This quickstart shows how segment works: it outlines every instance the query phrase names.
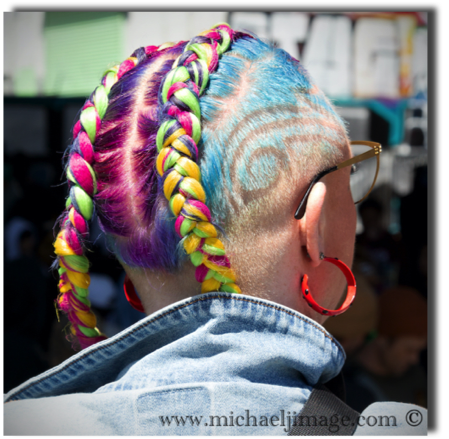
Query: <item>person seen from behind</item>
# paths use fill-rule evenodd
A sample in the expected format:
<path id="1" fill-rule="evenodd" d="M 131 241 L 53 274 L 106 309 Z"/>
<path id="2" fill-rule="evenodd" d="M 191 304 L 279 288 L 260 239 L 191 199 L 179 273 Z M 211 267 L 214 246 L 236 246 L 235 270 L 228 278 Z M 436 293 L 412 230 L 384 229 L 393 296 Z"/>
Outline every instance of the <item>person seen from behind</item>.
<path id="1" fill-rule="evenodd" d="M 297 59 L 252 35 L 235 31 L 225 24 L 220 24 L 186 42 L 141 47 L 119 66 L 109 69 L 81 111 L 67 155 L 68 198 L 55 244 L 60 277 L 58 303 L 72 324 L 71 340 L 81 351 L 61 365 L 17 387 L 6 395 L 5 430 L 7 434 L 139 435 L 249 435 L 306 434 L 296 417 L 308 410 L 328 420 L 312 427 L 314 432 L 364 433 L 363 425 L 345 426 L 326 416 L 332 411 L 320 395 L 332 395 L 342 415 L 349 409 L 333 390 L 346 357 L 342 346 L 321 326 L 327 318 L 347 310 L 355 298 L 355 281 L 350 269 L 353 257 L 356 222 L 355 202 L 369 193 L 375 181 L 352 187 L 349 176 L 355 165 L 372 159 L 379 165 L 380 144 L 362 141 L 363 152 L 354 156 L 343 121 Z M 88 231 L 94 209 L 111 248 L 127 273 L 124 288 L 130 303 L 148 316 L 110 339 L 104 337 L 88 304 Z M 419 409 L 425 423 L 413 429 L 406 423 L 405 414 L 413 406 L 382 406 L 378 409 L 397 418 L 395 426 L 370 428 L 370 433 L 400 434 L 425 431 L 426 410 Z M 343 304 L 336 309 L 343 293 Z"/>

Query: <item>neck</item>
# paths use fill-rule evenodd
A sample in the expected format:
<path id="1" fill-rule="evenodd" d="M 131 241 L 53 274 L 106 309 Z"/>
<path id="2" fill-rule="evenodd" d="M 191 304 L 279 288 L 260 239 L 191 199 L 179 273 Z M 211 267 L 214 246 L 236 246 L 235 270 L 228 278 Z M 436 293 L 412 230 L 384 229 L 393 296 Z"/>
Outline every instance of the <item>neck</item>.
<path id="1" fill-rule="evenodd" d="M 326 320 L 326 316 L 317 313 L 310 308 L 302 297 L 300 282 L 302 270 L 301 266 L 307 264 L 304 256 L 298 256 L 300 244 L 295 241 L 294 231 L 278 232 L 276 238 L 270 241 L 269 252 L 265 241 L 251 234 L 246 242 L 244 234 L 239 235 L 239 239 L 235 239 L 239 246 L 232 245 L 233 241 L 227 242 L 229 251 L 232 256 L 231 263 L 237 275 L 237 282 L 243 294 L 269 300 L 288 307 L 309 317 L 321 324 Z M 201 294 L 201 284 L 195 279 L 195 268 L 188 259 L 178 272 L 171 273 L 140 268 L 134 269 L 127 266 L 124 267 L 138 294 L 147 315 L 151 314 L 163 308 L 186 298 Z M 251 251 L 242 251 L 241 248 L 251 248 Z M 272 252 L 278 256 L 273 259 Z M 320 284 L 314 290 L 320 290 Z M 287 245 L 293 241 L 294 245 Z"/>
<path id="2" fill-rule="evenodd" d="M 196 281 L 195 276 L 195 267 L 188 261 L 181 269 L 175 273 L 170 273 L 159 271 L 155 271 L 148 269 L 136 269 L 126 266 L 124 267 L 127 274 L 131 280 L 141 300 L 143 306 L 147 315 L 149 315 L 171 304 L 187 298 L 201 293 L 201 284 Z"/>

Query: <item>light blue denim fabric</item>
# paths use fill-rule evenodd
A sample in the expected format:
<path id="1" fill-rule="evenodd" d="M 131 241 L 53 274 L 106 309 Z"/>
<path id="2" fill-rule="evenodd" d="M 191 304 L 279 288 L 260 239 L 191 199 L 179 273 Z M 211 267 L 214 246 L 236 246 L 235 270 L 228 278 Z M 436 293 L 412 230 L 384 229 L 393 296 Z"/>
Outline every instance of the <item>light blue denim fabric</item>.
<path id="1" fill-rule="evenodd" d="M 4 433 L 10 435 L 286 435 L 294 416 L 299 413 L 316 383 L 325 383 L 339 373 L 345 360 L 344 350 L 324 328 L 312 320 L 288 308 L 259 298 L 221 293 L 210 293 L 184 300 L 156 312 L 115 336 L 80 352 L 60 365 L 28 381 L 7 394 L 4 415 Z"/>

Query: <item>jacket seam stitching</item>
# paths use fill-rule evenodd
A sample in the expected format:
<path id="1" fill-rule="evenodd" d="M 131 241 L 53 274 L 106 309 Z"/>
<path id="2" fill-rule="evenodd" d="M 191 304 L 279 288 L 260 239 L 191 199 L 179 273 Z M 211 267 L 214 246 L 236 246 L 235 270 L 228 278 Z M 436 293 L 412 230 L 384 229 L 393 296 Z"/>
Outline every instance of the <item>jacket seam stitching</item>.
<path id="1" fill-rule="evenodd" d="M 304 322 L 312 326 L 322 332 L 324 336 L 334 342 L 334 338 L 327 334 L 324 330 L 313 323 L 305 319 L 301 316 L 279 307 L 275 305 L 272 305 L 261 302 L 254 299 L 250 299 L 234 296 L 224 296 L 217 294 L 217 295 L 205 297 L 199 297 L 193 301 L 186 303 L 164 313 L 154 318 L 121 337 L 112 343 L 105 346 L 98 346 L 98 348 L 74 360 L 62 368 L 57 370 L 49 376 L 44 377 L 37 381 L 29 384 L 26 388 L 20 389 L 17 393 L 10 396 L 6 402 L 12 401 L 19 395 L 34 386 L 39 384 L 55 375 L 64 371 L 68 368 L 92 354 L 99 351 L 110 347 L 125 339 L 137 331 L 159 320 L 164 317 L 173 313 L 185 307 L 196 304 L 201 301 L 205 301 L 217 298 L 231 300 L 235 300 L 252 303 L 274 309 L 285 313 L 299 319 Z M 341 351 L 341 348 L 336 344 L 337 348 Z"/>

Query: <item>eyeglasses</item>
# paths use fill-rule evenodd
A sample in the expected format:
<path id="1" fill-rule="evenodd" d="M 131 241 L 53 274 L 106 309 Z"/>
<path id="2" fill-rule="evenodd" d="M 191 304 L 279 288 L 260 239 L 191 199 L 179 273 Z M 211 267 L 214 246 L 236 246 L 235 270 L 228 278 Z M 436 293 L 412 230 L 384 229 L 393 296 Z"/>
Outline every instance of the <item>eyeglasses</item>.
<path id="1" fill-rule="evenodd" d="M 351 148 L 354 157 L 335 166 L 320 172 L 314 177 L 302 199 L 295 213 L 295 219 L 300 220 L 304 215 L 306 208 L 308 197 L 313 187 L 321 178 L 330 173 L 346 167 L 351 166 L 351 170 L 350 185 L 354 203 L 357 204 L 364 200 L 372 190 L 375 184 L 378 175 L 380 162 L 379 157 L 382 150 L 381 144 L 369 141 L 351 141 Z M 376 160 L 372 159 L 376 156 Z"/>

